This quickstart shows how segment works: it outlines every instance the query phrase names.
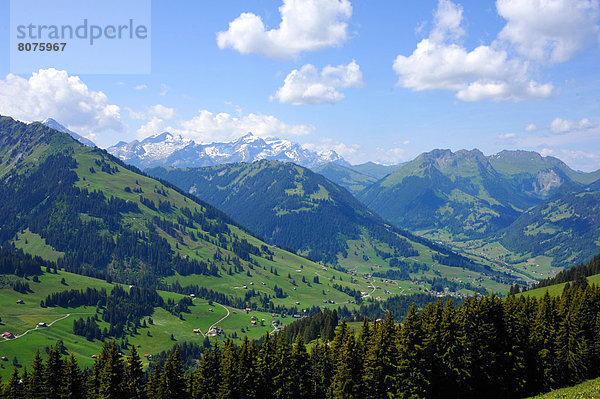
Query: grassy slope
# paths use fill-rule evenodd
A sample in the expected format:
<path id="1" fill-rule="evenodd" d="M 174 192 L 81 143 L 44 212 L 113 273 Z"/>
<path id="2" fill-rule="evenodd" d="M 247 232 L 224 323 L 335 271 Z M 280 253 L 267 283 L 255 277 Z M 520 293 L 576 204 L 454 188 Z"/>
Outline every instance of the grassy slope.
<path id="1" fill-rule="evenodd" d="M 600 210 L 600 192 L 594 191 L 566 195 L 546 202 L 522 214 L 513 224 L 503 231 L 501 242 L 510 249 L 535 256 L 544 254 L 553 257 L 555 266 L 562 266 L 584 262 L 600 251 L 600 235 L 598 228 L 600 221 L 598 214 Z"/>
<path id="2" fill-rule="evenodd" d="M 517 215 L 516 210 L 525 210 L 534 203 L 500 178 L 483 154 L 477 150 L 452 153 L 448 150 L 435 150 L 429 153 L 425 153 L 403 166 L 357 195 L 358 198 L 370 208 L 398 226 L 415 230 L 425 230 L 444 231 L 451 234 L 454 240 L 475 237 L 495 231 L 504 226 L 508 219 L 514 219 Z"/>
<path id="3" fill-rule="evenodd" d="M 22 234 L 18 234 L 12 242 L 16 248 L 21 249 L 25 252 L 38 255 L 44 259 L 55 262 L 65 254 L 55 250 L 50 246 L 46 244 L 45 239 L 38 234 L 31 232 L 27 227 Z"/>
<path id="4" fill-rule="evenodd" d="M 566 283 L 558 284 L 546 287 L 539 288 L 524 292 L 523 295 L 533 296 L 540 298 L 544 295 L 547 290 L 550 295 L 560 295 L 562 292 Z M 593 284 L 600 285 L 600 274 L 587 277 L 589 284 Z"/>
<path id="5" fill-rule="evenodd" d="M 74 156 L 78 163 L 76 171 L 80 179 L 76 185 L 91 190 L 102 190 L 107 197 L 113 196 L 138 203 L 143 214 L 124 215 L 123 224 L 133 230 L 146 231 L 145 222 L 155 216 L 163 217 L 173 222 L 177 222 L 177 217 L 182 215 L 180 209 L 186 207 L 203 213 L 204 207 L 151 178 L 143 176 L 119 166 L 119 172 L 111 175 L 101 172 L 93 162 L 99 157 L 98 153 L 83 146 Z M 322 266 L 303 258 L 269 245 L 268 247 L 274 254 L 274 260 L 253 256 L 264 269 L 256 268 L 250 271 L 246 264 L 244 272 L 230 276 L 222 272 L 220 278 L 201 276 L 190 276 L 180 279 L 182 285 L 194 283 L 242 297 L 245 292 L 232 288 L 249 284 L 246 270 L 256 277 L 267 284 L 260 287 L 265 293 L 275 296 L 273 288 L 276 284 L 291 295 L 291 285 L 285 281 L 288 273 L 295 274 L 297 269 L 303 268 L 308 282 L 312 282 L 313 273 L 321 270 Z M 195 242 L 190 239 L 189 232 L 193 231 L 197 234 L 202 232 L 198 226 L 193 229 L 187 228 L 181 232 L 183 243 L 178 244 L 176 239 L 165 234 L 162 235 L 169 241 L 173 250 L 181 255 L 202 260 L 211 257 L 218 249 L 213 243 L 201 240 Z M 142 188 L 144 197 L 155 202 L 168 200 L 174 206 L 170 213 L 159 213 L 148 208 L 139 201 L 140 194 L 124 191 L 125 187 Z M 330 282 L 326 281 L 317 287 L 305 285 L 298 289 L 306 299 L 306 306 L 321 305 L 321 289 L 329 288 Z M 246 239 L 252 244 L 257 246 L 264 245 L 261 241 L 249 235 L 236 226 L 230 225 L 233 234 Z M 335 290 L 334 296 L 337 303 L 344 303 L 352 300 L 352 298 Z M 335 275 L 337 284 L 344 273 L 331 270 L 331 275 Z M 344 280 L 341 284 L 357 289 L 362 287 Z M 277 304 L 290 304 L 290 299 L 273 300 Z M 270 273 L 271 267 L 278 270 L 279 276 Z M 232 252 L 221 249 L 222 254 L 233 256 Z M 30 253 L 39 254 L 31 248 L 25 248 Z M 222 266 L 227 270 L 230 265 L 223 261 Z M 96 173 L 90 173 L 90 167 L 95 167 Z M 166 192 L 166 197 L 158 192 L 163 190 Z M 302 285 L 300 276 L 296 281 Z M 117 165 L 107 160 L 113 167 Z M 48 251 L 48 247 L 41 254 Z M 172 282 L 174 278 L 167 279 Z"/>
<path id="6" fill-rule="evenodd" d="M 205 206 L 190 199 L 152 179 L 138 174 L 117 164 L 100 151 L 80 146 L 65 134 L 54 134 L 43 144 L 36 146 L 35 142 L 30 144 L 23 160 L 18 164 L 7 157 L 1 159 L 0 174 L 13 173 L 16 167 L 21 171 L 32 169 L 50 153 L 72 149 L 79 166 L 75 170 L 79 177 L 78 186 L 90 190 L 102 190 L 107 198 L 113 196 L 138 203 L 141 213 L 124 215 L 122 223 L 133 231 L 146 231 L 146 221 L 157 215 L 175 223 L 184 206 L 204 214 Z M 337 302 L 326 306 L 335 307 L 345 304 L 351 307 L 353 298 L 332 288 L 329 278 L 335 276 L 334 282 L 358 290 L 367 290 L 366 283 L 350 281 L 349 277 L 338 271 L 329 270 L 326 277 L 316 284 L 312 280 L 315 274 L 324 272 L 320 265 L 272 246 L 267 246 L 274 254 L 272 261 L 264 257 L 252 256 L 260 265 L 251 270 L 247 262 L 242 260 L 243 272 L 230 276 L 223 272 L 231 266 L 224 260 L 219 262 L 222 278 L 194 275 L 180 278 L 183 285 L 193 283 L 243 298 L 245 293 L 242 285 L 249 285 L 249 279 L 255 280 L 255 288 L 274 297 L 274 286 L 279 285 L 290 297 L 273 300 L 276 304 L 296 305 L 296 301 L 300 302 L 299 307 L 325 306 L 322 302 L 325 298 Z M 42 309 L 39 304 L 51 291 L 70 288 L 61 285 L 56 276 L 46 274 L 41 277 L 42 283 L 29 282 L 34 292 L 24 296 L 13 291 L 8 280 L 0 292 L 0 315 L 3 319 L 4 329 L 19 334 L 41 322 L 51 322 L 70 312 L 93 313 L 96 309 Z M 151 338 L 142 330 L 139 336 L 130 338 L 130 342 L 142 345 L 140 351 L 154 353 L 172 346 L 171 333 L 178 341 L 203 339 L 190 332 L 194 328 L 201 328 L 205 331 L 226 312 L 215 303 L 213 312 L 208 312 L 209 305 L 198 299 L 191 313 L 182 321 L 160 309 L 156 310 L 155 325 L 148 328 Z M 0 356 L 6 356 L 11 360 L 16 354 L 20 363 L 29 364 L 36 348 L 43 348 L 61 338 L 69 350 L 73 351 L 84 365 L 90 365 L 90 356 L 98 350 L 99 342 L 92 343 L 72 335 L 73 316 L 69 316 L 47 329 L 36 330 L 14 341 L 0 343 Z M 202 260 L 211 259 L 217 248 L 216 244 L 201 239 L 195 242 L 189 237 L 192 230 L 197 236 L 205 232 L 195 223 L 193 228 L 182 227 L 177 232 L 178 239 L 163 232 L 173 251 L 181 255 Z M 24 230 L 12 238 L 15 245 L 34 255 L 39 255 L 50 261 L 62 255 L 46 244 L 40 236 Z M 250 337 L 260 337 L 268 327 L 251 327 L 249 317 L 237 311 L 223 322 L 226 332 L 242 335 L 242 327 Z M 155 202 L 169 200 L 173 209 L 166 213 L 157 212 L 140 203 L 140 194 L 125 191 L 125 187 L 142 189 L 144 197 Z M 61 272 L 71 288 L 83 288 L 107 283 Z M 232 232 L 226 238 L 230 243 L 234 234 L 256 246 L 264 244 L 234 225 L 228 225 Z M 94 161 L 102 159 L 112 167 L 120 169 L 118 173 L 110 174 L 101 171 Z M 292 275 L 298 287 L 295 292 L 287 273 Z M 22 297 L 27 304 L 17 307 L 15 300 Z M 232 251 L 221 249 L 223 257 L 233 256 Z M 269 320 L 270 314 L 259 313 L 259 319 Z M 4 374 L 10 368 L 5 362 L 0 362 L 5 368 L 0 370 Z M 81 213 L 82 220 L 88 220 L 91 216 Z M 300 282 L 304 274 L 307 283 Z M 94 168 L 97 173 L 91 173 L 90 168 Z M 271 274 L 271 268 L 279 274 Z M 178 277 L 169 277 L 170 282 Z M 248 270 L 253 277 L 247 276 Z"/>
<path id="7" fill-rule="evenodd" d="M 62 340 L 69 352 L 73 352 L 82 366 L 90 366 L 93 361 L 90 355 L 98 353 L 102 343 L 96 340 L 92 342 L 72 333 L 73 320 L 80 317 L 87 318 L 95 313 L 95 307 L 62 308 L 40 307 L 40 303 L 49 293 L 72 289 L 84 289 L 88 287 L 109 290 L 114 286 L 101 280 L 60 271 L 58 274 L 44 273 L 36 284 L 29 278 L 28 282 L 33 292 L 22 294 L 13 290 L 8 286 L 15 276 L 1 276 L 0 301 L 0 329 L 18 335 L 34 328 L 40 322 L 50 323 L 64 317 L 49 327 L 36 329 L 21 337 L 13 340 L 0 340 L 0 356 L 8 357 L 8 361 L 0 362 L 0 374 L 6 381 L 12 370 L 12 360 L 16 355 L 20 364 L 30 365 L 37 348 L 43 353 L 46 346 L 55 344 L 58 339 Z M 133 337 L 128 337 L 129 342 L 140 346 L 141 353 L 155 353 L 171 348 L 176 342 L 193 341 L 201 344 L 205 337 L 191 332 L 195 327 L 205 332 L 216 322 L 226 315 L 227 311 L 221 306 L 214 303 L 210 306 L 206 300 L 196 299 L 190 313 L 184 315 L 184 321 L 160 308 L 156 308 L 152 316 L 154 323 L 146 328 L 140 328 L 138 334 Z M 230 316 L 218 324 L 227 335 L 237 333 L 239 341 L 244 334 L 257 339 L 272 328 L 268 326 L 273 319 L 269 313 L 253 312 L 249 314 L 239 309 L 229 308 Z M 173 293 L 159 292 L 165 299 L 172 298 L 178 300 L 183 296 Z M 291 317 L 279 318 L 280 323 L 284 325 L 292 321 Z M 251 326 L 251 316 L 258 317 L 258 326 Z M 16 305 L 17 298 L 26 301 L 23 305 Z M 107 323 L 99 322 L 100 328 L 107 327 Z M 266 320 L 264 326 L 259 325 L 262 318 Z M 65 278 L 66 285 L 61 284 L 61 278 Z M 176 341 L 170 339 L 172 333 Z"/>
<path id="8" fill-rule="evenodd" d="M 435 167 L 452 179 L 456 177 L 466 178 L 481 189 L 475 198 L 455 188 L 446 195 L 448 200 L 435 210 L 435 219 L 455 215 L 461 204 L 471 204 L 465 217 L 457 230 L 444 223 L 440 226 L 419 227 L 417 233 L 435 241 L 442 241 L 456 250 L 462 250 L 477 256 L 491 248 L 495 248 L 496 255 L 483 254 L 488 259 L 495 262 L 506 262 L 509 268 L 519 272 L 528 281 L 539 280 L 557 273 L 563 266 L 585 261 L 598 251 L 600 240 L 594 227 L 583 228 L 588 222 L 593 227 L 597 222 L 595 205 L 583 205 L 580 210 L 573 211 L 573 206 L 563 206 L 565 201 L 571 202 L 568 197 L 546 203 L 528 211 L 527 203 L 515 202 L 514 195 L 504 196 L 493 195 L 481 186 L 482 181 L 475 164 L 466 155 L 463 160 L 458 157 L 459 153 L 468 154 L 460 151 L 453 155 L 443 151 L 436 151 L 419 156 L 358 196 L 365 199 L 365 192 L 379 188 L 380 194 L 372 201 L 380 201 L 387 191 L 401 184 L 404 178 L 411 176 L 424 176 L 428 157 L 434 155 Z M 543 192 L 533 192 L 538 173 L 554 169 L 571 188 L 575 189 L 576 184 L 570 181 L 586 184 L 595 180 L 600 172 L 588 173 L 577 173 L 555 157 L 541 157 L 538 153 L 522 151 L 505 151 L 487 158 L 492 167 L 508 182 L 520 182 L 517 186 L 527 187 L 533 185 L 528 189 L 522 189 L 543 200 Z M 507 229 L 500 231 L 507 236 L 499 242 L 500 237 L 494 235 L 478 239 L 470 239 L 466 234 L 460 234 L 460 229 L 476 231 L 478 224 L 472 220 L 484 220 L 496 212 L 486 204 L 494 205 L 500 202 L 510 205 L 516 210 L 527 211 Z M 384 205 L 388 208 L 392 208 L 402 201 L 402 193 L 400 189 Z M 374 209 L 390 220 L 395 221 L 394 216 L 374 206 Z M 430 192 L 422 201 L 432 197 Z M 545 259 L 551 261 L 547 268 Z M 482 166 L 486 161 L 481 157 Z"/>
<path id="9" fill-rule="evenodd" d="M 568 399 L 566 398 L 575 399 L 585 399 L 600 398 L 600 377 L 599 379 L 590 380 L 574 386 L 551 391 L 551 392 L 535 396 L 534 399 Z"/>
<path id="10" fill-rule="evenodd" d="M 255 181 L 251 178 L 268 169 L 276 170 L 280 169 L 286 171 L 281 178 L 283 179 L 288 175 L 295 176 L 295 188 L 286 190 L 286 196 L 304 195 L 306 190 L 304 175 L 311 172 L 297 166 L 271 161 L 263 161 L 250 164 L 236 164 L 224 165 L 211 168 L 189 169 L 160 168 L 152 169 L 149 173 L 165 178 L 178 185 L 183 189 L 192 192 L 196 189 L 202 191 L 197 194 L 205 200 L 218 206 L 222 194 L 220 190 L 228 190 L 224 201 L 229 201 L 227 205 L 220 205 L 236 218 L 243 217 L 233 212 L 239 212 L 239 204 L 246 200 L 245 196 L 237 192 L 245 183 L 254 188 Z M 376 250 L 393 253 L 388 244 L 375 239 L 363 228 L 361 235 L 356 239 L 345 240 L 348 246 L 347 256 L 338 255 L 338 264 L 344 268 L 360 274 L 368 274 L 376 271 L 385 273 L 389 268 L 389 259 L 383 259 Z M 424 245 L 411 241 L 411 245 L 419 251 L 419 256 L 407 258 L 414 261 L 424 263 L 443 272 L 449 270 L 449 278 L 458 280 L 481 279 L 476 285 L 481 285 L 490 291 L 501 292 L 507 292 L 509 287 L 492 281 L 484 276 L 454 268 L 439 267 L 432 257 L 432 251 Z M 328 183 L 329 190 L 321 187 L 325 197 L 332 198 L 333 202 L 346 201 L 341 205 L 350 206 L 356 206 L 337 191 L 335 185 Z M 394 294 L 406 292 L 394 285 L 383 289 Z M 432 279 L 436 276 L 432 271 L 425 274 L 413 275 L 412 277 Z M 476 255 L 468 255 L 476 261 L 492 265 L 496 265 Z M 300 211 L 296 209 L 281 209 L 277 215 Z M 309 211 L 316 204 L 306 201 L 305 210 Z M 232 175 L 230 179 L 215 180 L 223 176 Z M 346 217 L 341 209 L 339 217 Z M 365 212 L 359 204 L 356 209 Z M 401 286 L 407 286 L 406 282 L 399 282 Z M 232 201 L 231 196 L 240 198 Z M 207 194 L 206 190 L 212 190 L 211 194 Z M 276 191 L 274 195 L 281 194 Z M 245 212 L 247 208 L 241 208 Z"/>

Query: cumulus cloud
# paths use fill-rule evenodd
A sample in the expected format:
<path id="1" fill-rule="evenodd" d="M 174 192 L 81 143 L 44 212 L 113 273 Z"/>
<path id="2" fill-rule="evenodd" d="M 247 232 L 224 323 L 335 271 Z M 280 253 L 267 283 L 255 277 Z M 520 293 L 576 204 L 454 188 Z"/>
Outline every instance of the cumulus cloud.
<path id="1" fill-rule="evenodd" d="M 525 128 L 525 131 L 529 132 L 533 132 L 533 131 L 537 130 L 537 126 L 535 124 L 531 123 L 529 124 L 527 124 Z"/>
<path id="2" fill-rule="evenodd" d="M 237 117 L 226 113 L 213 113 L 207 110 L 200 110 L 197 116 L 189 120 L 182 121 L 180 129 L 169 128 L 169 130 L 203 143 L 235 139 L 251 131 L 255 135 L 265 137 L 272 137 L 301 136 L 314 132 L 314 127 L 302 124 L 298 125 L 284 123 L 274 116 L 268 115 L 251 113 L 244 116 Z"/>
<path id="3" fill-rule="evenodd" d="M 314 66 L 310 64 L 305 65 L 298 70 L 294 70 L 284 79 L 284 84 L 271 98 L 271 100 L 277 99 L 280 103 L 286 103 L 294 105 L 332 103 L 337 103 L 344 99 L 344 94 L 339 91 L 339 89 L 346 88 L 361 88 L 364 84 L 359 66 L 354 60 L 346 65 L 333 66 L 329 65 L 323 68 L 321 72 Z"/>
<path id="4" fill-rule="evenodd" d="M 148 107 L 148 115 L 157 117 L 163 119 L 172 119 L 175 115 L 175 109 L 167 107 L 164 106 L 160 104 L 156 104 L 156 105 Z"/>
<path id="5" fill-rule="evenodd" d="M 167 130 L 165 124 L 165 120 L 172 119 L 175 115 L 175 109 L 164 106 L 160 103 L 155 105 L 146 107 L 146 110 L 137 112 L 129 108 L 127 108 L 132 119 L 143 120 L 147 121 L 136 131 L 138 138 L 144 138 Z"/>
<path id="6" fill-rule="evenodd" d="M 452 40 L 456 40 L 463 36 L 466 33 L 461 25 L 463 17 L 463 7 L 446 0 L 443 0 L 438 2 L 438 7 L 434 14 L 434 28 L 430 35 L 430 40 L 437 42 L 442 42 L 448 39 Z"/>
<path id="7" fill-rule="evenodd" d="M 348 38 L 348 21 L 352 14 L 352 7 L 349 0 L 283 0 L 283 4 L 279 8 L 281 19 L 279 27 L 275 29 L 267 29 L 261 17 L 251 13 L 243 13 L 229 24 L 228 30 L 217 33 L 217 43 L 220 49 L 231 48 L 243 54 L 257 53 L 275 59 L 288 59 L 296 57 L 301 52 L 318 50 L 342 45 Z"/>
<path id="8" fill-rule="evenodd" d="M 143 84 L 141 85 L 139 85 L 134 88 L 134 89 L 140 91 L 138 90 L 143 90 L 147 89 L 147 85 Z"/>
<path id="9" fill-rule="evenodd" d="M 598 23 L 600 12 L 598 0 L 497 0 L 496 5 L 499 15 L 506 19 L 507 23 L 499 34 L 499 38 L 511 43 L 522 56 L 545 63 L 555 63 L 564 62 L 580 51 L 598 42 L 600 37 Z"/>
<path id="10" fill-rule="evenodd" d="M 147 117 L 146 113 L 143 111 L 136 111 L 129 107 L 125 107 L 126 110 L 128 111 L 129 115 L 130 118 L 136 120 L 145 120 Z"/>
<path id="11" fill-rule="evenodd" d="M 398 55 L 392 67 L 399 76 L 398 85 L 416 91 L 438 89 L 456 92 L 456 97 L 464 101 L 518 101 L 526 99 L 548 98 L 553 92 L 553 84 L 542 84 L 532 80 L 529 62 L 511 56 L 498 42 L 487 45 L 481 45 L 470 51 L 457 41 L 466 33 L 462 27 L 462 7 L 449 0 L 439 0 L 437 9 L 434 16 L 434 26 L 428 37 L 420 41 L 412 54 L 408 56 Z"/>
<path id="12" fill-rule="evenodd" d="M 0 114 L 8 115 L 20 120 L 27 121 L 43 120 L 52 117 L 72 130 L 85 135 L 109 130 L 120 131 L 123 127 L 118 106 L 111 104 L 104 93 L 92 90 L 76 76 L 69 76 L 66 71 L 51 69 L 41 69 L 26 79 L 12 74 L 7 75 L 5 79 L 0 81 Z"/>
<path id="13" fill-rule="evenodd" d="M 597 146 L 600 139 L 600 126 L 586 117 L 579 120 L 556 118 L 549 125 L 543 128 L 539 127 L 536 130 L 537 134 L 532 134 L 516 136 L 512 142 L 517 146 L 523 148 L 535 148 L 539 150 L 543 148 L 552 149 L 568 146 L 578 143 L 590 143 L 589 146 Z"/>
<path id="14" fill-rule="evenodd" d="M 166 130 L 163 120 L 158 117 L 154 116 L 144 124 L 136 131 L 137 135 L 140 139 L 160 133 Z"/>
<path id="15" fill-rule="evenodd" d="M 561 118 L 556 118 L 551 122 L 550 129 L 554 134 L 561 134 L 574 131 L 586 130 L 597 126 L 591 122 L 588 118 L 584 118 L 579 121 L 563 119 Z"/>

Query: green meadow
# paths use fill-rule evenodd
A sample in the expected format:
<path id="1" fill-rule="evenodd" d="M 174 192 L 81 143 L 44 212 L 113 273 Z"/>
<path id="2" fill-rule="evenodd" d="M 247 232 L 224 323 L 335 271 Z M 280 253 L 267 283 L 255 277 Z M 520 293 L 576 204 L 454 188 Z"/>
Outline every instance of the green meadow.
<path id="1" fill-rule="evenodd" d="M 41 307 L 40 302 L 49 294 L 70 289 L 94 288 L 111 290 L 115 285 L 101 280 L 60 271 L 56 274 L 44 272 L 35 283 L 32 278 L 20 280 L 27 281 L 32 292 L 24 294 L 12 290 L 12 283 L 17 277 L 4 275 L 0 277 L 0 330 L 13 333 L 18 338 L 9 340 L 0 339 L 0 356 L 7 360 L 0 360 L 0 376 L 6 380 L 12 371 L 15 358 L 17 367 L 30 365 L 37 349 L 44 355 L 47 348 L 60 340 L 68 352 L 74 354 L 82 366 L 91 366 L 93 362 L 92 355 L 99 353 L 102 343 L 97 340 L 89 341 L 84 338 L 73 334 L 73 321 L 80 317 L 93 317 L 96 312 L 95 307 L 64 308 L 60 307 Z M 201 345 L 205 338 L 204 334 L 216 323 L 223 330 L 223 334 L 214 339 L 222 340 L 226 337 L 231 337 L 239 343 L 246 334 L 250 338 L 258 338 L 275 328 L 270 323 L 276 320 L 282 326 L 294 321 L 292 317 L 283 318 L 279 315 L 274 317 L 269 313 L 252 311 L 248 313 L 244 310 L 227 307 L 201 299 L 194 299 L 189 313 L 184 313 L 181 319 L 161 308 L 155 308 L 152 316 L 153 324 L 149 324 L 149 317 L 144 318 L 147 327 L 139 328 L 137 334 L 127 337 L 129 343 L 137 345 L 141 353 L 154 354 L 171 348 L 175 343 L 196 342 Z M 183 295 L 167 292 L 159 292 L 164 299 L 180 300 Z M 108 327 L 108 323 L 98 321 L 99 328 Z M 39 322 L 47 323 L 48 327 L 36 327 Z M 252 317 L 256 318 L 256 325 L 252 325 Z M 200 329 L 201 333 L 194 333 L 193 329 Z M 17 304 L 17 300 L 22 300 L 25 304 Z"/>

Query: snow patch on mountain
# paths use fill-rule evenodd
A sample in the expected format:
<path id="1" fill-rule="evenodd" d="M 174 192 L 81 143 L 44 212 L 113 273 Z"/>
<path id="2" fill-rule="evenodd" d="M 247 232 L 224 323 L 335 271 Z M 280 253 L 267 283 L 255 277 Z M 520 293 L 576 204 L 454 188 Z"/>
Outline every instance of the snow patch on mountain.
<path id="1" fill-rule="evenodd" d="M 90 140 L 70 130 L 52 118 L 48 118 L 43 121 L 39 122 L 46 126 L 53 129 L 61 132 L 66 133 L 81 143 L 87 146 L 92 147 L 96 147 L 96 145 Z"/>

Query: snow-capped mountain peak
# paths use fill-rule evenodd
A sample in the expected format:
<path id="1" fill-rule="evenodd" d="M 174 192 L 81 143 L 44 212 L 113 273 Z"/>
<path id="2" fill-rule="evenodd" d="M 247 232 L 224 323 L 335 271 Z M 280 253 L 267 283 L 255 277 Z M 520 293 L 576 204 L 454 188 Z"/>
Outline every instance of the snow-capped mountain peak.
<path id="1" fill-rule="evenodd" d="M 300 145 L 284 139 L 270 138 L 262 138 L 251 133 L 229 142 L 218 142 L 207 144 L 199 144 L 190 139 L 164 132 L 160 134 L 148 137 L 141 141 L 135 140 L 129 143 L 120 142 L 108 149 L 109 152 L 125 161 L 141 168 L 147 168 L 157 166 L 188 167 L 199 167 L 236 162 L 252 162 L 264 159 L 276 160 L 295 163 L 307 167 L 313 167 L 332 162 L 347 164 L 335 151 L 315 152 L 304 148 Z"/>
<path id="2" fill-rule="evenodd" d="M 72 137 L 81 143 L 87 146 L 92 147 L 97 146 L 90 140 L 70 130 L 52 118 L 48 118 L 40 122 L 43 125 L 60 132 L 69 134 Z"/>

